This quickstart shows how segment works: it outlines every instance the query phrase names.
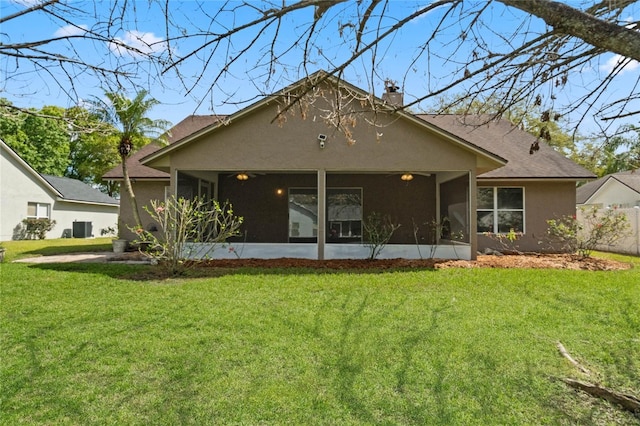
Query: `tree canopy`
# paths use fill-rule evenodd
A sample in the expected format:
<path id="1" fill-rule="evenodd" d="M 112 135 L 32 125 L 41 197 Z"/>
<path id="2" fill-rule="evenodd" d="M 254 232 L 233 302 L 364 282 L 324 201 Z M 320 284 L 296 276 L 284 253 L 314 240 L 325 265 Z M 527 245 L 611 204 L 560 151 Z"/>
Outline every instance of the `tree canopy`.
<path id="1" fill-rule="evenodd" d="M 53 106 L 47 106 L 38 111 L 34 110 L 27 110 L 19 113 L 12 109 L 11 113 L 6 112 L 12 105 L 4 99 L 0 104 L 0 111 L 8 113 L 0 113 L 0 136 L 7 145 L 11 147 L 14 151 L 39 173 L 63 176 L 67 167 L 70 149 L 69 144 L 69 133 L 62 118 L 65 114 L 64 109 Z"/>

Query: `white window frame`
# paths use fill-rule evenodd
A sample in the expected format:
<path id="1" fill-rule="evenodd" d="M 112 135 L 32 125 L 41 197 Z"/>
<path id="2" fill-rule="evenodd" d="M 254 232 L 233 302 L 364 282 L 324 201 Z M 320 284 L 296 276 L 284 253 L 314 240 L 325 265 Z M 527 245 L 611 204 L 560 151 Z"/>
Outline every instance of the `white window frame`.
<path id="1" fill-rule="evenodd" d="M 51 203 L 28 202 L 27 211 L 27 218 L 40 219 L 50 219 L 51 213 Z M 31 206 L 35 206 L 35 210 L 36 214 L 31 216 L 29 213 L 29 209 Z M 41 211 L 42 207 L 46 209 L 46 215 L 41 215 Z"/>
<path id="2" fill-rule="evenodd" d="M 493 213 L 493 231 L 489 232 L 496 234 L 505 234 L 510 231 L 496 232 L 499 228 L 499 212 L 522 212 L 522 230 L 516 230 L 516 232 L 526 233 L 526 206 L 525 202 L 526 198 L 525 193 L 525 187 L 519 186 L 478 186 L 477 188 L 478 192 L 482 189 L 491 189 L 493 193 L 493 209 L 476 207 L 476 215 L 481 212 L 489 212 Z M 503 209 L 498 208 L 499 204 L 498 195 L 500 189 L 520 189 L 522 192 L 522 209 L 511 208 L 507 209 L 501 208 Z M 478 231 L 478 224 L 476 224 L 476 232 L 481 235 L 487 231 Z"/>

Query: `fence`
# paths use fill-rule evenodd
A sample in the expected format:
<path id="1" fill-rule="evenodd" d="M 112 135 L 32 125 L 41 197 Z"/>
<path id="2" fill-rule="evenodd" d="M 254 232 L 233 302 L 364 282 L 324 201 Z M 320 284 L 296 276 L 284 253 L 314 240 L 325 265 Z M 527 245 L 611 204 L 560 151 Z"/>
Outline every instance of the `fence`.
<path id="1" fill-rule="evenodd" d="M 617 211 L 626 215 L 630 228 L 629 232 L 622 238 L 618 240 L 615 244 L 598 246 L 596 250 L 635 255 L 640 255 L 640 208 L 637 207 L 633 208 L 618 208 Z M 584 212 L 580 209 L 577 209 L 576 217 L 579 223 L 583 223 Z"/>

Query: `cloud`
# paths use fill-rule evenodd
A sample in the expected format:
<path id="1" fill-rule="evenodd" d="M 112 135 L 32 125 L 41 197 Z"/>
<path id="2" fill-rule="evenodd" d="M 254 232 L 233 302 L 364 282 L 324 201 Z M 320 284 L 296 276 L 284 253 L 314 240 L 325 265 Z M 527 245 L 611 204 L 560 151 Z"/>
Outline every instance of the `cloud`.
<path id="1" fill-rule="evenodd" d="M 70 36 L 83 35 L 88 29 L 87 25 L 81 25 L 77 26 L 73 25 L 66 25 L 66 26 L 59 28 L 54 34 L 55 37 L 66 37 Z"/>
<path id="2" fill-rule="evenodd" d="M 601 70 L 608 73 L 612 72 L 615 68 L 626 62 L 622 68 L 617 72 L 621 73 L 625 73 L 636 70 L 640 68 L 640 62 L 635 60 L 631 60 L 618 54 L 613 55 L 607 62 L 600 66 Z M 621 21 L 626 22 L 630 23 L 624 26 L 628 29 L 636 29 L 636 31 L 640 31 L 637 23 L 633 22 L 634 20 L 632 16 L 629 16 Z"/>
<path id="3" fill-rule="evenodd" d="M 600 69 L 605 72 L 608 73 L 612 72 L 615 68 L 619 66 L 626 61 L 628 61 L 618 73 L 625 73 L 630 71 L 634 71 L 640 68 L 640 62 L 635 60 L 631 60 L 618 54 L 616 54 L 608 59 L 607 62 L 600 66 Z"/>
<path id="4" fill-rule="evenodd" d="M 122 56 L 126 55 L 131 56 L 140 56 L 167 51 L 167 44 L 160 38 L 149 32 L 134 31 L 127 31 L 123 38 L 116 37 L 114 42 L 110 43 L 109 47 L 111 51 Z"/>

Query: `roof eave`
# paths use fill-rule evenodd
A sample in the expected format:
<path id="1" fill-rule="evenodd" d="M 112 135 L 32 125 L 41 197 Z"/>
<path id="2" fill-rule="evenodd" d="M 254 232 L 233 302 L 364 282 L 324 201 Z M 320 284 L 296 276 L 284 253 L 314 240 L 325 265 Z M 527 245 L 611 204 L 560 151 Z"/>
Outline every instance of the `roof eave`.
<path id="1" fill-rule="evenodd" d="M 34 177 L 51 191 L 58 197 L 63 197 L 63 194 L 53 186 L 24 160 L 10 147 L 0 138 L 0 142 L 6 149 L 6 151 Z"/>
<path id="2" fill-rule="evenodd" d="M 479 175 L 477 179 L 480 181 L 486 180 L 487 181 L 501 181 L 508 180 L 531 181 L 575 181 L 594 180 L 596 177 L 574 176 L 575 177 L 567 176 L 551 176 L 547 177 L 541 176 L 536 177 L 528 176 L 523 177 L 513 176 L 508 176 L 486 177 Z"/>
<path id="3" fill-rule="evenodd" d="M 68 199 L 63 197 L 59 197 L 56 201 L 65 202 L 79 204 L 95 205 L 113 207 L 119 207 L 119 203 L 110 203 L 104 202 L 88 201 L 82 200 Z"/>
<path id="4" fill-rule="evenodd" d="M 135 177 L 130 177 L 131 182 L 150 181 L 170 181 L 170 177 L 145 177 L 141 178 Z M 105 178 L 101 179 L 104 181 L 113 182 L 120 182 L 124 181 L 124 177 L 113 177 L 109 178 Z"/>

